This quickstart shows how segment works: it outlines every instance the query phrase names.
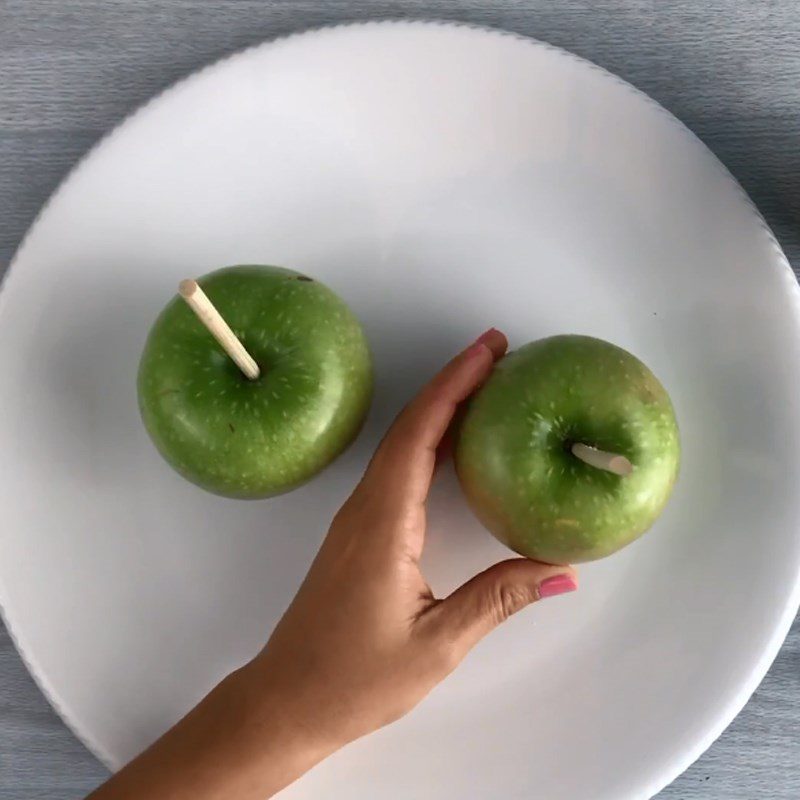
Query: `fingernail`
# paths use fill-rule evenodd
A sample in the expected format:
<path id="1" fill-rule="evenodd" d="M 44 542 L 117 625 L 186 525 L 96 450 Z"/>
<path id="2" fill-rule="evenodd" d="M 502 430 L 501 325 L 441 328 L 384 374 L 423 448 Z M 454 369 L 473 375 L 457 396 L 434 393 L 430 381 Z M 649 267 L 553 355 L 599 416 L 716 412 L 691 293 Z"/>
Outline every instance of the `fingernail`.
<path id="1" fill-rule="evenodd" d="M 563 574 L 550 577 L 542 581 L 538 587 L 538 595 L 540 599 L 558 595 L 574 591 L 577 589 L 577 583 L 571 575 L 567 574 Z"/>
<path id="2" fill-rule="evenodd" d="M 492 327 L 479 336 L 476 341 L 476 344 L 484 344 L 494 336 L 494 335 L 500 333 L 496 328 Z"/>
<path id="3" fill-rule="evenodd" d="M 476 342 L 467 349 L 466 354 L 468 358 L 473 358 L 481 355 L 485 353 L 490 351 L 486 344 L 480 342 Z"/>
<path id="4" fill-rule="evenodd" d="M 486 342 L 497 332 L 495 328 L 490 328 L 475 340 L 475 342 L 467 349 L 466 354 L 470 358 L 483 354 L 485 351 L 489 349 Z"/>

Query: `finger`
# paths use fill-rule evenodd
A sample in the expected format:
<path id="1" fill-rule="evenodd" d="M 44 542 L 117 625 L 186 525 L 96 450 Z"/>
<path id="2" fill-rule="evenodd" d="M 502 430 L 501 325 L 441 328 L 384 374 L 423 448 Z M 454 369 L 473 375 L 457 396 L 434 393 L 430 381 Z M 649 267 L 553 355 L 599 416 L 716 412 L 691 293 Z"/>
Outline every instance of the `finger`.
<path id="1" fill-rule="evenodd" d="M 436 460 L 436 451 L 445 434 L 458 406 L 487 378 L 495 361 L 503 355 L 508 347 L 506 337 L 499 331 L 492 329 L 484 334 L 472 345 L 449 362 L 400 414 L 381 443 L 367 470 L 365 481 L 373 486 L 380 486 L 386 497 L 420 503 L 426 499 Z"/>
<path id="2" fill-rule="evenodd" d="M 455 442 L 457 438 L 457 434 L 466 410 L 466 403 L 461 403 L 456 409 L 455 413 L 449 425 L 436 450 L 436 455 L 434 471 L 435 476 L 444 464 L 452 457 L 455 447 Z"/>
<path id="3" fill-rule="evenodd" d="M 479 640 L 512 615 L 538 600 L 577 590 L 577 574 L 572 567 L 546 564 L 521 558 L 500 562 L 474 577 L 430 610 L 420 620 L 421 624 L 430 626 L 433 635 L 454 648 L 457 660 L 461 659 Z"/>
<path id="4" fill-rule="evenodd" d="M 451 424 L 446 431 L 436 449 L 434 469 L 434 473 L 437 474 L 443 465 L 449 460 L 452 455 L 454 444 L 454 434 L 453 425 Z"/>

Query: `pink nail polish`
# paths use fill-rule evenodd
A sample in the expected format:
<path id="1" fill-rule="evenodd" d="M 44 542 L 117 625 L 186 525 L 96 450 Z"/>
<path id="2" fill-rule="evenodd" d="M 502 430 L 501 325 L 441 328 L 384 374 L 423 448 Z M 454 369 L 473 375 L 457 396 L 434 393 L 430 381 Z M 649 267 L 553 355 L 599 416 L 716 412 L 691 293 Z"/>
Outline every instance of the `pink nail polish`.
<path id="1" fill-rule="evenodd" d="M 472 345 L 467 349 L 466 354 L 468 358 L 473 358 L 481 355 L 490 351 L 486 344 L 485 344 L 479 340 Z"/>
<path id="2" fill-rule="evenodd" d="M 558 595 L 574 591 L 577 589 L 577 583 L 571 575 L 567 574 L 563 574 L 550 577 L 544 580 L 539 584 L 538 591 L 538 595 L 540 599 Z"/>
<path id="3" fill-rule="evenodd" d="M 499 333 L 496 328 L 492 327 L 479 336 L 476 341 L 476 344 L 484 344 L 495 334 Z"/>

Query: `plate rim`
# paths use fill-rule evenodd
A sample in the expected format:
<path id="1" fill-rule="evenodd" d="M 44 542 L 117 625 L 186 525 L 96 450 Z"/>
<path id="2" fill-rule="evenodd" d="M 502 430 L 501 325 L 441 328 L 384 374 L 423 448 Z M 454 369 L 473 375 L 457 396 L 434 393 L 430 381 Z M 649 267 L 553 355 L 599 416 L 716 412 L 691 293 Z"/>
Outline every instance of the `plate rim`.
<path id="1" fill-rule="evenodd" d="M 702 148 L 754 218 L 773 251 L 774 266 L 780 270 L 791 294 L 797 334 L 800 339 L 800 288 L 797 277 L 776 236 L 753 201 L 737 179 L 703 140 L 658 101 L 625 79 L 584 57 L 540 39 L 490 25 L 426 17 L 397 18 L 339 22 L 303 28 L 263 40 L 222 56 L 182 76 L 127 112 L 98 139 L 68 170 L 37 212 L 20 241 L 0 280 L 0 319 L 7 298 L 10 279 L 32 236 L 52 205 L 63 193 L 68 185 L 95 155 L 110 145 L 130 122 L 187 85 L 231 62 L 283 43 L 358 28 L 366 30 L 386 27 L 464 29 L 487 35 L 512 39 L 549 52 L 599 74 L 640 99 L 664 118 L 696 147 Z M 685 772 L 721 735 L 744 708 L 762 681 L 778 654 L 800 609 L 800 561 L 795 567 L 794 584 L 789 591 L 782 613 L 773 624 L 770 638 L 749 674 L 719 713 L 714 725 L 673 758 L 637 795 L 645 800 L 651 799 Z M 72 717 L 42 669 L 38 668 L 35 657 L 23 644 L 4 602 L 3 584 L 0 580 L 0 618 L 21 660 L 37 687 L 73 736 L 112 773 L 123 766 Z"/>

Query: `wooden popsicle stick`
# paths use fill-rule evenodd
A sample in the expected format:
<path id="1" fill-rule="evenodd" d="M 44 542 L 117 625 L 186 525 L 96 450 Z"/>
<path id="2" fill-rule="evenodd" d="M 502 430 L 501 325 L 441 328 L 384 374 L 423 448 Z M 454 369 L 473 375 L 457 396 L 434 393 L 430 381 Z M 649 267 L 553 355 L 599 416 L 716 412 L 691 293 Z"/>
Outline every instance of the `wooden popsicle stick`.
<path id="1" fill-rule="evenodd" d="M 191 279 L 187 279 L 180 282 L 179 287 L 179 293 L 220 345 L 248 378 L 255 381 L 261 373 L 258 365 L 226 322 L 219 313 L 205 293 L 196 281 Z"/>
<path id="2" fill-rule="evenodd" d="M 633 466 L 629 460 L 624 456 L 600 450 L 582 443 L 576 443 L 571 446 L 571 451 L 573 455 L 585 463 L 593 467 L 599 468 L 623 477 L 629 475 L 633 470 Z"/>

